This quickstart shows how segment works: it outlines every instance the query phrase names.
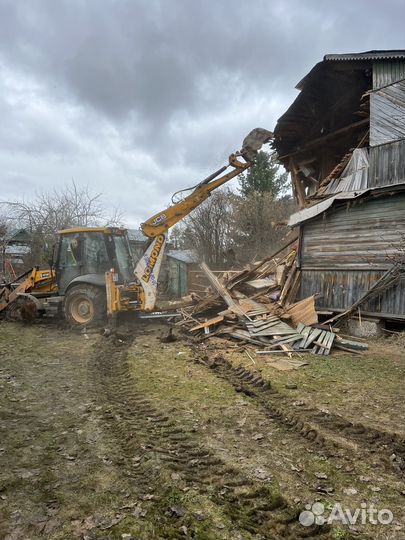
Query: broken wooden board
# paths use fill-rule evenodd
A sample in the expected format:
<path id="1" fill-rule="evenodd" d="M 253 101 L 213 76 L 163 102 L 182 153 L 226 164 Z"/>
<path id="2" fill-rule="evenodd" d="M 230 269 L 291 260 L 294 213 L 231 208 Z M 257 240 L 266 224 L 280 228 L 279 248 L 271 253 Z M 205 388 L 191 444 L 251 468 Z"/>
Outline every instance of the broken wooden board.
<path id="1" fill-rule="evenodd" d="M 277 284 L 281 287 L 283 287 L 289 268 L 284 264 L 280 265 L 278 265 L 276 269 L 276 278 Z"/>
<path id="2" fill-rule="evenodd" d="M 331 348 L 336 336 L 333 332 L 329 332 L 328 338 L 325 342 L 325 346 L 323 352 L 324 355 L 329 355 L 330 353 Z"/>
<path id="3" fill-rule="evenodd" d="M 315 299 L 314 295 L 304 299 L 289 306 L 287 310 L 286 309 L 287 314 L 291 315 L 291 320 L 294 326 L 299 325 L 297 324 L 302 323 L 309 326 L 318 322 L 318 318 L 315 309 Z"/>
<path id="4" fill-rule="evenodd" d="M 220 279 L 204 263 L 201 266 L 214 292 L 207 298 L 199 298 L 193 307 L 180 309 L 183 320 L 179 323 L 193 333 L 204 330 L 206 337 L 213 334 L 236 339 L 242 342 L 254 344 L 267 349 L 266 353 L 283 354 L 290 356 L 310 351 L 320 355 L 329 355 L 332 346 L 345 350 L 358 347 L 357 342 L 343 341 L 337 335 L 338 329 L 330 326 L 318 324 L 314 295 L 292 304 L 291 300 L 296 296 L 300 283 L 300 273 L 295 260 L 296 252 L 294 250 L 280 259 L 268 259 L 236 273 L 230 271 Z M 284 288 L 279 289 L 277 295 L 269 292 L 273 289 L 268 286 L 274 282 L 277 271 L 280 280 L 284 282 Z M 252 292 L 247 294 L 249 285 Z M 234 344 L 235 348 L 242 346 Z"/>
<path id="5" fill-rule="evenodd" d="M 227 288 L 230 290 L 236 286 L 248 280 L 257 278 L 261 277 L 265 274 L 274 273 L 269 270 L 269 266 L 274 266 L 274 268 L 277 266 L 276 257 L 286 250 L 291 246 L 298 240 L 298 234 L 293 234 L 291 238 L 287 242 L 287 243 L 274 253 L 268 257 L 263 260 L 256 263 L 251 268 L 247 269 L 246 268 L 239 273 L 233 276 L 227 283 Z"/>
<path id="6" fill-rule="evenodd" d="M 303 336 L 300 334 L 296 334 L 296 335 L 284 337 L 285 338 L 275 339 L 272 344 L 266 345 L 266 350 L 269 349 L 273 349 L 278 347 L 282 344 L 286 344 L 290 343 L 291 344 L 298 340 L 301 340 Z"/>
<path id="7" fill-rule="evenodd" d="M 302 323 L 297 324 L 297 332 L 299 332 L 304 336 L 301 342 L 295 344 L 294 348 L 299 349 L 307 349 L 315 340 L 319 338 L 322 332 L 322 329 L 314 328 L 310 326 L 306 326 Z"/>
<path id="8" fill-rule="evenodd" d="M 359 350 L 359 351 L 368 350 L 368 344 L 363 342 L 363 343 L 342 338 L 338 335 L 335 345 L 338 346 L 345 347 L 346 349 Z"/>
<path id="9" fill-rule="evenodd" d="M 291 283 L 292 283 L 295 277 L 297 271 L 297 267 L 296 262 L 295 260 L 292 265 L 280 295 L 279 302 L 282 306 L 291 287 Z"/>
<path id="10" fill-rule="evenodd" d="M 308 335 L 303 345 L 304 348 L 308 348 L 308 346 L 314 342 L 318 337 L 321 333 L 322 331 L 321 329 L 313 328 L 312 329 L 312 330 Z"/>
<path id="11" fill-rule="evenodd" d="M 259 279 L 256 279 L 245 282 L 247 283 L 245 284 L 252 288 L 257 290 L 262 289 L 268 288 L 277 285 L 277 283 L 275 279 L 271 278 L 263 278 Z"/>
<path id="12" fill-rule="evenodd" d="M 288 307 L 293 304 L 295 300 L 299 290 L 301 281 L 301 271 L 297 270 L 295 273 L 294 277 L 291 284 L 288 292 L 286 295 L 284 303 L 285 306 Z"/>
<path id="13" fill-rule="evenodd" d="M 266 319 L 261 319 L 247 322 L 246 325 L 249 331 L 252 336 L 270 336 L 295 335 L 297 334 L 296 330 L 272 314 L 271 316 Z"/>
<path id="14" fill-rule="evenodd" d="M 217 316 L 204 322 L 197 325 L 191 328 L 190 331 L 196 331 L 219 323 L 223 321 L 224 320 L 224 316 Z"/>
<path id="15" fill-rule="evenodd" d="M 326 331 L 321 331 L 321 333 L 316 341 L 313 341 L 313 346 L 314 344 L 313 351 L 314 353 L 320 355 L 329 355 L 334 340 L 337 335 L 332 332 L 324 330 Z"/>
<path id="16" fill-rule="evenodd" d="M 218 306 L 223 306 L 223 299 L 219 295 L 215 293 L 203 298 L 193 307 L 192 312 L 193 315 L 197 315 L 213 307 Z"/>
<path id="17" fill-rule="evenodd" d="M 229 336 L 239 340 L 248 342 L 257 345 L 264 346 L 268 343 L 258 339 L 258 338 L 254 339 L 246 330 L 238 329 L 232 329 L 234 330 L 229 330 L 222 332 L 225 334 L 229 335 Z"/>
<path id="18" fill-rule="evenodd" d="M 248 318 L 244 310 L 240 306 L 231 296 L 228 290 L 219 281 L 213 273 L 204 262 L 200 266 L 205 273 L 211 285 L 218 293 L 224 300 L 228 306 L 232 311 L 238 315 Z"/>

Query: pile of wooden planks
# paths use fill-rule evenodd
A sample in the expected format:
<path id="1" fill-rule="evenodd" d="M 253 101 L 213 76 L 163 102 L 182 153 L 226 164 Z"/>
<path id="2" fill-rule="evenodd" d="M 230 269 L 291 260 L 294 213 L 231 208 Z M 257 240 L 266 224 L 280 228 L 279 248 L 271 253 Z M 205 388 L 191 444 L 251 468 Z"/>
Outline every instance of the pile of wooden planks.
<path id="1" fill-rule="evenodd" d="M 302 342 L 298 343 L 298 347 L 305 349 L 308 349 L 311 345 L 313 353 L 321 355 L 329 355 L 332 346 L 336 336 L 335 332 L 321 329 L 317 327 L 306 326 L 300 322 L 297 327 L 298 331 L 305 336 Z"/>
<path id="2" fill-rule="evenodd" d="M 241 271 L 223 275 L 220 280 L 204 263 L 200 266 L 206 276 L 210 286 L 206 296 L 195 301 L 194 305 L 182 307 L 179 312 L 182 317 L 176 324 L 202 339 L 217 336 L 262 348 L 259 354 L 285 354 L 290 357 L 294 354 L 309 352 L 321 355 L 328 355 L 336 339 L 336 334 L 331 326 L 327 327 L 318 324 L 314 296 L 295 302 L 300 284 L 300 272 L 296 263 L 295 239 L 274 255 Z"/>

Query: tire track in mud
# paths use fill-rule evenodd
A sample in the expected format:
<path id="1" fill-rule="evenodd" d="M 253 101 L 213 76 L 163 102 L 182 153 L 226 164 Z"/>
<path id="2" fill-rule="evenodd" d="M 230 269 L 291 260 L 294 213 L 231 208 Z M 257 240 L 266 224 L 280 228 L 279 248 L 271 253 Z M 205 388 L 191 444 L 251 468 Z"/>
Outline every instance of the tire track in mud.
<path id="1" fill-rule="evenodd" d="M 216 354 L 211 357 L 199 353 L 198 348 L 194 348 L 195 362 L 205 365 L 219 377 L 233 386 L 235 390 L 255 399 L 265 410 L 270 417 L 290 430 L 297 432 L 315 445 L 322 448 L 331 455 L 347 451 L 356 451 L 358 447 L 362 453 L 367 452 L 378 456 L 387 468 L 401 474 L 405 467 L 405 440 L 397 434 L 385 432 L 356 423 L 350 421 L 339 415 L 314 408 L 301 408 L 295 411 L 292 400 L 271 388 L 271 384 L 262 378 L 259 372 L 254 372 L 241 366 L 236 368 L 220 354 Z M 396 459 L 390 459 L 394 454 Z"/>
<path id="2" fill-rule="evenodd" d="M 173 474 L 187 486 L 210 498 L 240 531 L 253 535 L 304 538 L 327 534 L 326 528 L 308 527 L 304 531 L 297 520 L 299 509 L 290 507 L 284 498 L 270 487 L 249 478 L 240 470 L 228 465 L 211 450 L 203 446 L 196 435 L 184 429 L 178 421 L 158 410 L 150 400 L 138 390 L 128 362 L 127 354 L 130 342 L 117 347 L 113 339 L 100 338 L 90 370 L 95 383 L 95 400 L 103 404 L 102 416 L 118 442 L 122 453 L 121 464 L 133 463 L 127 473 L 136 482 L 137 490 L 145 495 L 150 492 L 152 483 L 160 493 L 154 499 L 155 504 L 164 497 L 164 492 Z"/>

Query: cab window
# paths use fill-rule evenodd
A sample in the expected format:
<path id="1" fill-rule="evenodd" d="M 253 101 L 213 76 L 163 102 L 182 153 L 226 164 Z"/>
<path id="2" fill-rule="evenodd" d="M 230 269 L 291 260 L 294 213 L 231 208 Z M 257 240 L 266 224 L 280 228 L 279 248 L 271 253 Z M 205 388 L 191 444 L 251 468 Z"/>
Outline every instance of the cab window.
<path id="1" fill-rule="evenodd" d="M 109 270 L 111 265 L 108 255 L 105 241 L 103 233 L 92 232 L 85 235 L 84 242 L 84 259 L 86 262 L 86 273 L 103 273 Z"/>
<path id="2" fill-rule="evenodd" d="M 61 238 L 59 261 L 60 266 L 63 268 L 67 268 L 76 267 L 80 266 L 82 258 L 82 244 L 81 239 L 79 235 L 66 235 Z"/>
<path id="3" fill-rule="evenodd" d="M 118 269 L 123 280 L 128 282 L 134 279 L 133 274 L 133 263 L 129 245 L 126 237 L 122 236 L 114 235 L 113 237 L 115 249 L 115 253 L 116 261 L 118 265 Z"/>

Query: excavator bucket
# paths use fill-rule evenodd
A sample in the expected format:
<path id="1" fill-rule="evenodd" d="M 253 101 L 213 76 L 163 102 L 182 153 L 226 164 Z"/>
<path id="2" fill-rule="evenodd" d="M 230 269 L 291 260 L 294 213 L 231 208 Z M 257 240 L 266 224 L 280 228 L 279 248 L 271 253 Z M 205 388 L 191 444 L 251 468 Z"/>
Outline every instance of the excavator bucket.
<path id="1" fill-rule="evenodd" d="M 261 147 L 275 137 L 272 132 L 263 128 L 255 128 L 247 135 L 243 141 L 242 148 L 240 152 L 243 157 L 246 161 L 251 163 L 254 162 Z"/>

